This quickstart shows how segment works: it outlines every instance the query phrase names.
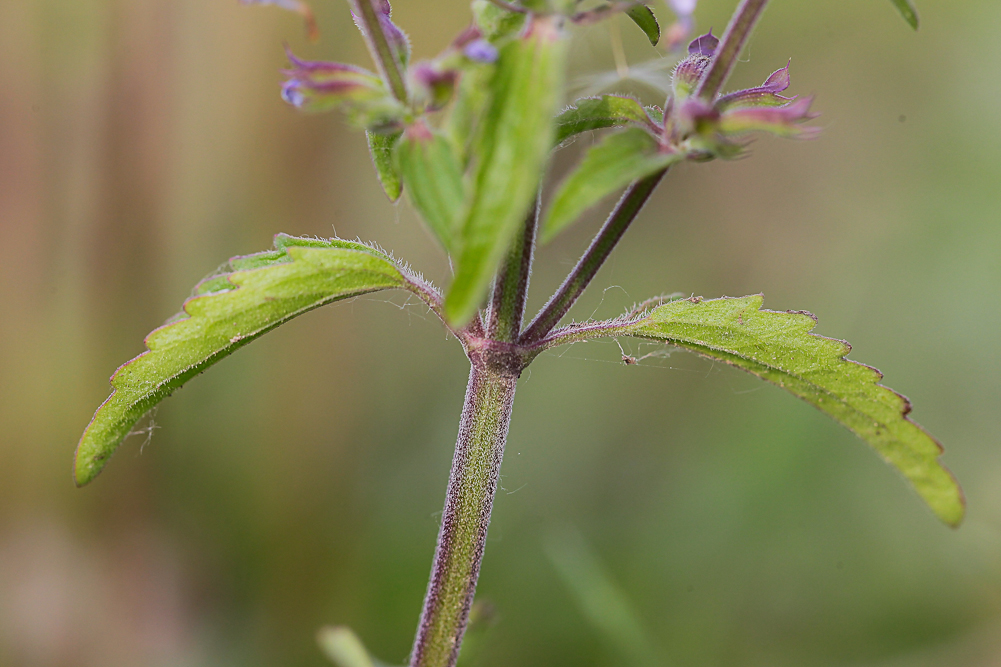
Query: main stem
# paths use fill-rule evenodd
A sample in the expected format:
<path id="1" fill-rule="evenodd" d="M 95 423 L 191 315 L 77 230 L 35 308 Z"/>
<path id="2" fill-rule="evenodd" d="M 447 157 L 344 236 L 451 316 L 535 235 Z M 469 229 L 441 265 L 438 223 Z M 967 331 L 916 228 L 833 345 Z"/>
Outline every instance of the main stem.
<path id="1" fill-rule="evenodd" d="M 474 596 L 510 420 L 517 379 L 516 375 L 499 373 L 489 369 L 472 354 L 472 361 L 435 556 L 420 623 L 411 656 L 410 667 L 453 667 L 456 662 Z"/>

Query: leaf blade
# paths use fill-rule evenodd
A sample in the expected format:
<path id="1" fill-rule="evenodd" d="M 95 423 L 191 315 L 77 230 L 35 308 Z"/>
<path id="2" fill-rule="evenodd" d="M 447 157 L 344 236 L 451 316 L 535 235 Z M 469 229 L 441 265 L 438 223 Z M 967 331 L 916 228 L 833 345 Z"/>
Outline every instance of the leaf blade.
<path id="1" fill-rule="evenodd" d="M 575 135 L 588 131 L 635 124 L 650 125 L 651 121 L 642 105 L 633 98 L 617 95 L 603 95 L 599 97 L 580 98 L 558 115 L 555 120 L 556 130 L 555 145 L 560 145 Z"/>
<path id="2" fill-rule="evenodd" d="M 398 131 L 388 134 L 378 133 L 367 129 L 366 134 L 370 151 L 370 155 L 377 174 L 378 179 L 390 201 L 395 203 L 401 195 L 403 187 L 403 181 L 394 164 L 393 157 L 393 151 L 403 132 Z"/>
<path id="3" fill-rule="evenodd" d="M 541 242 L 547 242 L 578 218 L 582 213 L 612 193 L 634 181 L 647 177 L 671 165 L 679 159 L 677 155 L 659 152 L 657 141 L 641 128 L 630 128 L 623 131 L 608 135 L 600 142 L 589 149 L 576 169 L 567 176 L 557 189 L 540 225 L 542 230 Z"/>
<path id="4" fill-rule="evenodd" d="M 646 35 L 652 46 L 656 46 L 659 43 L 661 35 L 661 29 L 654 13 L 650 7 L 644 4 L 639 4 L 625 11 L 627 15 Z"/>
<path id="5" fill-rule="evenodd" d="M 185 303 L 184 312 L 146 336 L 147 351 L 120 367 L 111 378 L 113 392 L 97 410 L 77 446 L 74 475 L 79 487 L 89 483 L 101 470 L 141 416 L 191 378 L 248 343 L 294 317 L 325 304 L 382 289 L 405 287 L 406 281 L 398 266 L 387 256 L 367 246 L 337 239 L 328 242 L 278 235 L 275 251 L 236 258 L 231 263 L 236 270 L 226 275 L 230 289 L 215 290 L 223 286 L 217 275 L 199 283 L 214 287 L 210 292 L 196 288 L 195 295 Z"/>
<path id="6" fill-rule="evenodd" d="M 919 27 L 919 18 L 916 9 L 911 0 L 890 0 L 907 23 L 916 31 Z"/>
<path id="7" fill-rule="evenodd" d="M 407 198 L 448 253 L 454 251 L 456 228 L 464 209 L 466 195 L 461 161 L 452 144 L 444 135 L 422 125 L 409 128 L 396 148 L 396 159 L 401 176 L 407 184 Z"/>
<path id="8" fill-rule="evenodd" d="M 494 274 L 536 194 L 544 165 L 552 144 L 554 111 L 562 93 L 566 42 L 560 28 L 549 19 L 536 18 L 528 34 L 505 45 L 501 50 L 495 73 L 491 80 L 491 100 L 478 130 L 475 170 L 470 205 L 460 232 L 460 247 L 456 264 L 456 274 L 445 300 L 445 315 L 453 325 L 461 326 L 471 319 L 482 302 Z"/>
<path id="9" fill-rule="evenodd" d="M 851 348 L 847 343 L 810 333 L 817 321 L 811 315 L 800 312 L 776 312 L 762 309 L 762 296 L 695 301 L 687 300 L 676 301 L 657 307 L 641 320 L 627 328 L 630 335 L 660 340 L 733 365 L 781 387 L 815 406 L 855 433 L 902 473 L 937 516 L 948 525 L 955 526 L 961 522 L 965 509 L 962 493 L 951 473 L 938 462 L 942 446 L 907 416 L 911 407 L 907 398 L 878 383 L 883 376 L 878 370 L 845 358 Z"/>

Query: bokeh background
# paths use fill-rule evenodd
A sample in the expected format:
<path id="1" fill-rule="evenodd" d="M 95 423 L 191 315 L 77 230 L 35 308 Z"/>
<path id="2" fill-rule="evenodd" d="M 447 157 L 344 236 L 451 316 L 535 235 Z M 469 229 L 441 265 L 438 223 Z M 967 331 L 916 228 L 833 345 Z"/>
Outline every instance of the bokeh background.
<path id="1" fill-rule="evenodd" d="M 143 351 L 142 337 L 176 311 L 195 282 L 231 255 L 266 249 L 276 231 L 377 241 L 443 284 L 448 265 L 406 204 L 388 204 L 373 177 L 363 138 L 332 116 L 301 116 L 278 99 L 283 40 L 307 57 L 369 62 L 343 1 L 315 0 L 322 39 L 309 45 L 298 17 L 269 7 L 240 7 L 235 0 L 2 0 L 0 9 L 0 664 L 6 667 L 321 666 L 313 635 L 323 624 L 349 624 L 381 660 L 401 664 L 407 656 L 426 584 L 466 377 L 466 360 L 432 317 L 399 296 L 373 296 L 316 311 L 269 335 L 190 383 L 156 412 L 151 437 L 133 436 L 93 486 L 75 490 L 70 475 L 72 451 L 117 365 Z M 876 365 L 915 405 L 914 417 L 947 445 L 944 461 L 962 481 L 969 500 L 969 520 L 956 532 L 940 525 L 902 481 L 858 440 L 805 404 L 738 372 L 679 352 L 626 367 L 614 342 L 580 345 L 539 358 L 521 381 L 480 587 L 494 618 L 469 666 L 1001 666 L 1001 449 L 999 441 L 1001 294 L 1001 4 L 993 0 L 920 0 L 922 29 L 913 34 L 885 0 L 774 1 L 730 86 L 756 84 L 792 57 L 793 93 L 816 93 L 824 134 L 812 143 L 759 139 L 749 160 L 682 167 L 672 173 L 573 315 L 613 316 L 634 301 L 673 290 L 710 297 L 763 292 L 771 309 L 810 309 L 820 317 L 819 333 L 852 341 L 852 358 Z M 430 57 L 469 21 L 462 0 L 397 0 L 394 17 L 412 35 L 416 57 Z M 535 309 L 559 282 L 604 215 L 597 212 L 540 252 L 530 304 Z M 613 67 L 606 26 L 581 31 L 574 46 L 573 77 L 584 90 Z M 625 21 L 620 25 L 631 65 L 665 58 Z M 722 30 L 734 0 L 701 0 L 697 26 Z M 571 165 L 586 137 L 557 160 L 556 172 Z M 660 101 L 652 89 L 623 81 L 618 87 Z"/>

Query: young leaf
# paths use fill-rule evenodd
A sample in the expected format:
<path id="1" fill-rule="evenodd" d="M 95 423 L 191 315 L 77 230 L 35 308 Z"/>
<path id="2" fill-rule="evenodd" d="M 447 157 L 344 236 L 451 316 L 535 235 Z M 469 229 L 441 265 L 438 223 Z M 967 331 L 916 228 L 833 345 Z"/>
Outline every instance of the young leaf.
<path id="1" fill-rule="evenodd" d="M 943 449 L 929 434 L 907 417 L 912 407 L 907 398 L 878 383 L 883 376 L 878 370 L 844 358 L 852 350 L 848 343 L 809 333 L 817 322 L 812 315 L 801 312 L 775 312 L 761 309 L 763 296 L 756 295 L 739 298 L 725 298 L 706 301 L 680 300 L 659 306 L 638 322 L 625 327 L 625 334 L 660 340 L 745 370 L 785 389 L 823 411 L 864 440 L 909 480 L 923 499 L 943 522 L 955 527 L 961 522 L 965 509 L 962 493 L 952 474 L 937 461 Z"/>
<path id="2" fill-rule="evenodd" d="M 660 27 L 655 15 L 648 5 L 640 4 L 629 9 L 625 12 L 629 18 L 641 28 L 654 47 L 660 42 L 661 33 Z"/>
<path id="3" fill-rule="evenodd" d="M 643 106 L 633 98 L 615 95 L 604 95 L 597 97 L 579 99 L 555 118 L 556 129 L 555 144 L 559 145 L 576 135 L 587 131 L 636 124 L 652 126 L 652 122 Z"/>
<path id="4" fill-rule="evenodd" d="M 380 183 L 391 202 L 396 202 L 400 197 L 403 186 L 403 182 L 393 162 L 393 149 L 403 132 L 399 131 L 387 134 L 370 131 L 366 131 L 371 157 Z"/>
<path id="5" fill-rule="evenodd" d="M 184 303 L 184 311 L 146 337 L 147 351 L 120 367 L 111 379 L 113 393 L 98 409 L 79 442 L 76 455 L 75 478 L 80 487 L 89 482 L 99 473 L 137 421 L 148 411 L 191 378 L 239 348 L 294 317 L 327 303 L 383 289 L 411 287 L 410 278 L 392 258 L 363 244 L 338 240 L 300 239 L 280 234 L 276 239 L 276 250 L 231 260 L 231 272 L 206 279 L 195 289 L 195 295 Z"/>
<path id="6" fill-rule="evenodd" d="M 891 0 L 891 1 L 906 21 L 913 29 L 917 30 L 919 26 L 919 19 L 916 9 L 910 0 Z"/>
<path id="7" fill-rule="evenodd" d="M 412 204 L 448 252 L 453 250 L 455 231 L 465 204 L 465 191 L 461 164 L 451 142 L 439 133 L 429 129 L 422 121 L 407 129 L 395 152 L 399 171 L 407 185 L 406 192 Z"/>
<path id="8" fill-rule="evenodd" d="M 541 223 L 541 241 L 546 242 L 575 220 L 585 211 L 608 195 L 634 181 L 646 177 L 667 167 L 680 159 L 677 154 L 659 152 L 657 140 L 641 128 L 630 128 L 623 131 L 608 135 L 599 143 L 589 149 L 580 164 L 559 186 Z"/>
<path id="9" fill-rule="evenodd" d="M 445 315 L 452 324 L 463 325 L 471 319 L 483 300 L 496 270 L 535 196 L 543 167 L 552 145 L 554 111 L 562 92 L 566 41 L 554 20 L 537 17 L 526 35 L 507 44 L 501 49 L 496 71 L 490 82 L 491 99 L 480 125 L 473 158 L 476 162 L 471 203 L 460 231 L 458 258 L 455 277 L 445 301 Z"/>

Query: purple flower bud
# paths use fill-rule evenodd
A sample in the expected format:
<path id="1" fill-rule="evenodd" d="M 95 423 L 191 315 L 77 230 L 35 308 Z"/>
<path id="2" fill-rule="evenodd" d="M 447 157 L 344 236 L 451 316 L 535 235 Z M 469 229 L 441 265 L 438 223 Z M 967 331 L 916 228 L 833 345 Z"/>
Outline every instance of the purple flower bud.
<path id="1" fill-rule="evenodd" d="M 477 39 L 467 44 L 463 50 L 464 55 L 472 61 L 483 63 L 495 63 L 498 57 L 498 51 L 496 47 L 486 40 L 482 39 Z"/>
<path id="2" fill-rule="evenodd" d="M 379 77 L 368 71 L 352 65 L 322 61 L 308 61 L 297 58 L 287 49 L 287 55 L 293 68 L 283 71 L 288 78 L 282 85 L 282 98 L 291 105 L 304 111 L 325 111 L 341 107 L 359 119 L 363 116 L 383 118 L 392 105 L 387 101 L 391 99 Z"/>
<path id="3" fill-rule="evenodd" d="M 410 53 L 410 42 L 406 34 L 391 20 L 392 8 L 388 0 L 357 0 L 357 2 L 370 2 L 378 15 L 380 27 L 391 47 L 398 62 L 405 67 L 409 61 Z M 364 23 L 356 14 L 352 12 L 353 21 L 364 36 L 368 37 Z"/>
<path id="4" fill-rule="evenodd" d="M 453 69 L 440 69 L 432 63 L 421 62 L 413 66 L 410 73 L 418 93 L 419 98 L 423 98 L 428 110 L 437 110 L 448 104 L 452 97 L 459 72 Z"/>
<path id="5" fill-rule="evenodd" d="M 689 45 L 689 55 L 699 55 L 707 57 L 713 56 L 719 44 L 719 40 L 712 34 L 712 29 L 706 34 L 701 36 L 692 41 Z"/>
<path id="6" fill-rule="evenodd" d="M 776 71 L 766 80 L 762 86 L 739 91 L 725 95 L 718 99 L 716 105 L 721 111 L 735 108 L 746 107 L 769 107 L 782 106 L 791 102 L 793 98 L 778 95 L 789 87 L 790 83 L 789 64 L 787 66 Z"/>

